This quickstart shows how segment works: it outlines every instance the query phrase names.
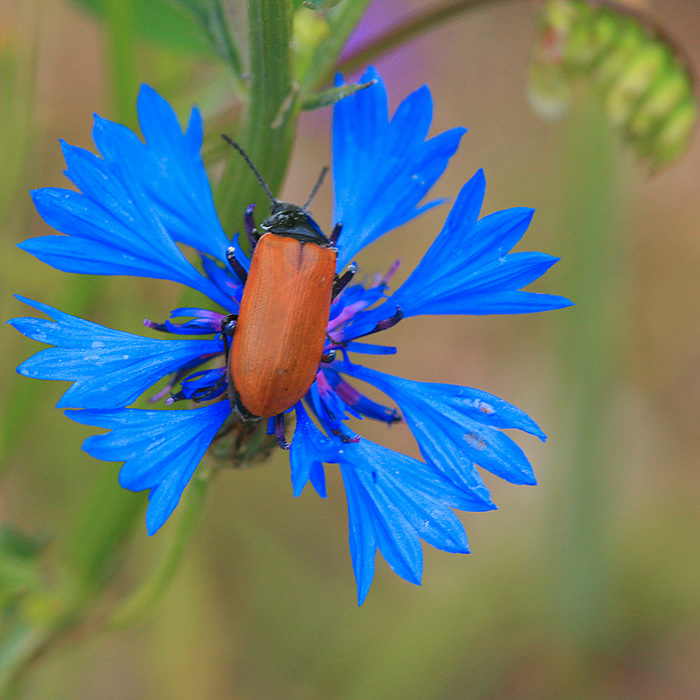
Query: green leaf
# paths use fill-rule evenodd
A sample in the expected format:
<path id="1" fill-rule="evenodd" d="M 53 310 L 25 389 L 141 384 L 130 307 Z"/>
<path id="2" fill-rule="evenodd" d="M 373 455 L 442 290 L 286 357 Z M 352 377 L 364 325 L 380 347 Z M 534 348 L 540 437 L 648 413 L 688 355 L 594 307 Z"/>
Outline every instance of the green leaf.
<path id="1" fill-rule="evenodd" d="M 366 83 L 360 84 L 352 84 L 328 89 L 311 95 L 305 98 L 302 103 L 302 109 L 307 110 L 312 110 L 332 105 L 340 100 L 353 94 L 374 84 L 377 80 L 373 80 Z"/>
<path id="2" fill-rule="evenodd" d="M 247 99 L 247 87 L 243 79 L 243 64 L 239 48 L 239 42 L 234 34 L 227 8 L 226 0 L 170 0 L 175 4 L 183 8 L 198 24 L 216 53 L 230 65 L 234 75 L 234 87 L 240 98 Z"/>
<path id="3" fill-rule="evenodd" d="M 145 38 L 163 47 L 193 54 L 212 54 L 212 48 L 197 24 L 187 12 L 168 0 L 138 0 L 134 5 L 135 22 L 138 33 Z M 80 5 L 101 17 L 105 16 L 107 0 L 74 0 Z M 185 0 L 191 5 L 199 4 L 192 0 Z"/>

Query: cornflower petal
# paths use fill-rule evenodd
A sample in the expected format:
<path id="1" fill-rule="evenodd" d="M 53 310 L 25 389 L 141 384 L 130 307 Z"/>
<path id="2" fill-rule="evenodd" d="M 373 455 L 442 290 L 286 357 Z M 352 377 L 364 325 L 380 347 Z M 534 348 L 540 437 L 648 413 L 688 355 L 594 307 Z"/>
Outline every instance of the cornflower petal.
<path id="1" fill-rule="evenodd" d="M 216 212 L 209 182 L 200 155 L 203 138 L 202 119 L 198 108 L 193 108 L 186 133 L 182 134 L 176 114 L 165 99 L 147 85 L 142 85 L 138 99 L 139 123 L 146 142 L 141 148 L 143 168 L 139 184 L 151 199 L 159 220 L 174 239 L 225 262 L 227 248 L 232 245 L 223 231 Z"/>
<path id="2" fill-rule="evenodd" d="M 227 371 L 225 367 L 215 368 L 217 369 L 199 371 L 190 375 L 182 381 L 182 396 L 186 399 L 192 399 L 200 402 L 204 400 L 212 400 L 223 394 L 228 389 L 226 381 L 226 375 Z"/>
<path id="3" fill-rule="evenodd" d="M 230 412 L 230 406 L 226 400 L 206 407 L 182 411 L 151 411 L 139 409 L 127 409 L 108 411 L 84 410 L 66 410 L 66 415 L 77 423 L 111 429 L 110 433 L 90 437 L 83 443 L 83 449 L 98 460 L 124 462 L 118 481 L 122 487 L 135 491 L 151 489 L 146 519 L 148 534 L 153 535 L 162 526 L 177 505 L 184 489 L 211 442 Z"/>
<path id="4" fill-rule="evenodd" d="M 337 449 L 334 441 L 324 435 L 315 425 L 300 401 L 296 406 L 296 424 L 290 451 L 291 478 L 294 496 L 298 497 L 302 492 L 307 482 L 310 481 L 319 495 L 324 498 L 327 496 L 323 462 L 334 462 Z"/>
<path id="5" fill-rule="evenodd" d="M 443 200 L 438 200 L 416 208 L 442 174 L 467 129 L 455 128 L 425 142 L 432 117 L 432 100 L 428 88 L 424 86 L 403 101 L 389 123 L 385 87 L 375 70 L 370 67 L 362 78 L 362 82 L 377 81 L 374 85 L 340 101 L 334 106 L 333 149 L 333 166 L 335 197 L 334 220 L 344 225 L 339 242 L 337 270 L 344 268 L 359 251 L 387 232 L 407 222 Z M 338 75 L 335 85 L 342 85 L 342 78 Z"/>
<path id="6" fill-rule="evenodd" d="M 379 549 L 390 566 L 399 576 L 415 584 L 420 584 L 422 571 L 422 557 L 421 538 L 436 548 L 451 552 L 469 553 L 469 549 L 464 527 L 449 507 L 463 507 L 464 501 L 461 493 L 441 474 L 426 464 L 363 439 L 356 443 L 344 444 L 338 452 L 338 459 L 346 489 L 348 504 L 351 554 L 358 588 L 358 598 L 360 605 L 365 598 L 373 577 L 375 550 Z"/>
<path id="7" fill-rule="evenodd" d="M 382 421 L 391 424 L 401 420 L 397 411 L 375 402 L 364 396 L 348 383 L 341 379 L 337 372 L 333 370 L 325 370 L 324 373 L 328 383 L 344 403 L 363 416 Z"/>
<path id="8" fill-rule="evenodd" d="M 129 129 L 96 116 L 93 137 L 103 157 L 99 157 L 85 150 L 62 143 L 68 169 L 67 174 L 83 193 L 57 188 L 43 188 L 32 193 L 37 210 L 47 223 L 67 236 L 42 236 L 25 241 L 18 246 L 59 270 L 88 274 L 143 276 L 176 281 L 196 289 L 229 310 L 238 308 L 219 286 L 197 271 L 176 245 L 175 239 L 211 254 L 224 262 L 228 242 L 215 215 L 210 191 L 199 156 L 193 145 L 198 139 L 201 145 L 201 127 L 198 116 L 193 116 L 190 128 L 193 134 L 184 137 L 169 106 L 173 123 L 166 124 L 162 134 L 155 139 L 153 120 L 161 107 L 153 106 L 161 99 L 149 88 L 144 88 L 139 105 L 142 121 L 149 125 L 148 132 L 155 141 L 153 150 L 141 142 Z M 183 200 L 182 216 L 176 217 L 169 207 Z"/>
<path id="9" fill-rule="evenodd" d="M 441 232 L 415 270 L 398 290 L 391 295 L 386 304 L 385 317 L 396 306 L 400 307 L 405 317 L 427 314 L 464 314 L 521 313 L 548 310 L 572 305 L 569 300 L 559 296 L 518 291 L 520 287 L 530 283 L 546 272 L 558 259 L 541 253 L 507 254 L 521 238 L 529 226 L 534 210 L 526 208 L 515 208 L 493 213 L 478 220 L 485 189 L 485 177 L 480 169 L 462 189 Z"/>
<path id="10" fill-rule="evenodd" d="M 423 457 L 448 477 L 453 483 L 490 503 L 488 492 L 473 465 L 475 463 L 510 483 L 535 485 L 536 481 L 530 464 L 521 448 L 497 428 L 517 428 L 545 440 L 545 436 L 535 423 L 522 411 L 495 396 L 471 388 L 453 385 L 416 382 L 355 365 L 349 374 L 375 386 L 395 400 L 418 443 Z"/>
<path id="11" fill-rule="evenodd" d="M 57 407 L 112 409 L 127 406 L 163 376 L 204 362 L 223 352 L 221 340 L 156 340 L 118 331 L 66 314 L 47 305 L 17 296 L 20 300 L 52 317 L 55 321 L 26 317 L 13 319 L 8 322 L 26 337 L 55 346 L 41 351 L 18 366 L 17 371 L 25 376 L 43 379 L 70 381 L 74 383 L 59 400 Z"/>

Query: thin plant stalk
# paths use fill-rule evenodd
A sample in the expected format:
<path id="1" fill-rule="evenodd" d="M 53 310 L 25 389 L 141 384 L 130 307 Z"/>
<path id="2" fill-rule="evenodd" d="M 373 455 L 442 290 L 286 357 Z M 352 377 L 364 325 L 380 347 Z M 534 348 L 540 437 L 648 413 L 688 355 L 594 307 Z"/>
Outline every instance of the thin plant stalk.
<path id="1" fill-rule="evenodd" d="M 557 557 L 555 577 L 559 591 L 558 617 L 564 637 L 583 655 L 598 653 L 611 641 L 619 611 L 617 579 L 609 533 L 613 531 L 614 503 L 610 493 L 616 477 L 611 471 L 618 460 L 611 453 L 613 427 L 611 400 L 620 381 L 620 348 L 629 326 L 627 311 L 630 294 L 623 253 L 625 245 L 623 194 L 620 182 L 619 159 L 613 150 L 614 137 L 596 100 L 584 101 L 571 117 L 561 167 L 567 181 L 562 215 L 567 237 L 565 255 L 569 278 L 565 288 L 577 305 L 569 314 L 569 324 L 560 343 L 563 378 L 559 400 L 562 440 L 557 469 L 560 484 L 554 527 Z"/>

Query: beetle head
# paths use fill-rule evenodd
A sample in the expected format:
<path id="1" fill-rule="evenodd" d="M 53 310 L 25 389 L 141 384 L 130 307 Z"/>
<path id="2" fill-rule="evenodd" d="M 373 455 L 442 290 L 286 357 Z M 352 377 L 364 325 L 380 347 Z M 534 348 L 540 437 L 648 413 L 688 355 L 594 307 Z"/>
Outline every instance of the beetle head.
<path id="1" fill-rule="evenodd" d="M 306 203 L 303 207 L 280 201 L 275 198 L 262 176 L 245 151 L 240 145 L 224 134 L 222 134 L 222 138 L 238 151 L 252 171 L 271 202 L 271 214 L 259 225 L 263 233 L 269 233 L 294 237 L 301 242 L 311 242 L 323 246 L 328 246 L 329 242 L 318 225 L 308 213 L 308 207 L 323 181 L 328 169 L 324 167 Z"/>
<path id="2" fill-rule="evenodd" d="M 271 207 L 271 214 L 259 224 L 262 233 L 272 233 L 278 235 L 284 235 L 293 237 L 302 242 L 311 242 L 321 245 L 328 245 L 328 241 L 321 231 L 319 226 L 304 208 L 290 203 L 276 201 Z"/>

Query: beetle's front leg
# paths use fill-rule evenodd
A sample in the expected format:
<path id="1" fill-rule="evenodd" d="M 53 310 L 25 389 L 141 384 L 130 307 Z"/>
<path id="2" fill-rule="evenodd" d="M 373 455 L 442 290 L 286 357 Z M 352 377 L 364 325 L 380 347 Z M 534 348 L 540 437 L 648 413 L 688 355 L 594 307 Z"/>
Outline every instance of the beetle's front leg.
<path id="1" fill-rule="evenodd" d="M 333 285 L 332 298 L 333 301 L 340 294 L 353 278 L 357 271 L 357 265 L 353 262 L 348 267 L 345 273 L 341 276 L 336 274 Z"/>
<path id="2" fill-rule="evenodd" d="M 226 255 L 228 261 L 231 267 L 234 272 L 238 277 L 243 285 L 246 283 L 248 275 L 247 271 L 235 257 L 235 247 L 228 247 Z"/>

